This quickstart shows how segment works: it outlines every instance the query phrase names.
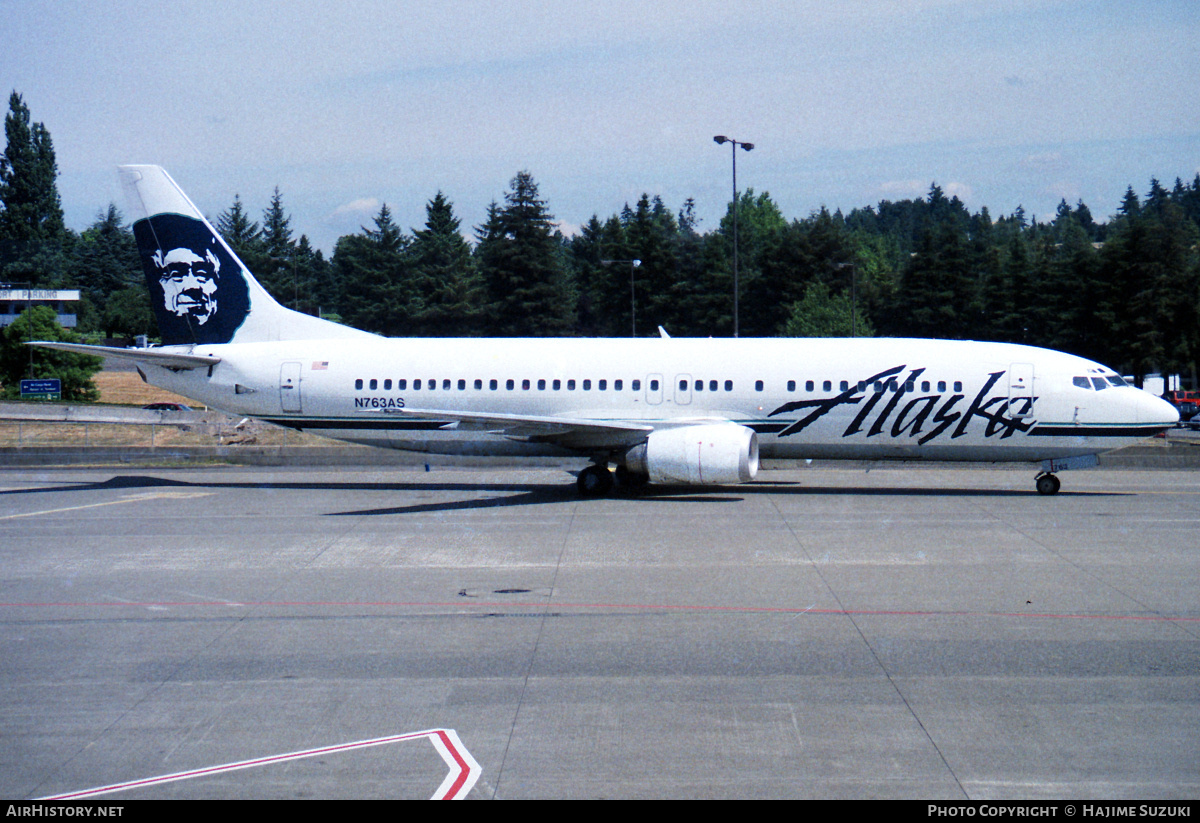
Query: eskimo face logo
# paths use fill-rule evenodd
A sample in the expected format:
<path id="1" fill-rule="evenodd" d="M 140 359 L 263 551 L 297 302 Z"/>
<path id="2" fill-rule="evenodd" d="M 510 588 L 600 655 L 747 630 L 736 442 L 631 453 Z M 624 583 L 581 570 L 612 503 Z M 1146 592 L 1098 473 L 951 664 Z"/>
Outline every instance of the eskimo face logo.
<path id="1" fill-rule="evenodd" d="M 221 264 L 213 252 L 209 251 L 202 257 L 189 248 L 177 248 L 165 253 L 155 252 L 152 259 L 159 270 L 159 281 L 163 291 L 164 308 L 178 317 L 190 316 L 200 325 L 204 325 L 217 311 L 216 293 L 218 288 Z"/>
<path id="2" fill-rule="evenodd" d="M 246 276 L 240 264 L 204 221 L 184 215 L 163 213 L 134 223 L 134 233 L 163 343 L 169 345 L 230 342 L 250 312 L 250 299 Z"/>

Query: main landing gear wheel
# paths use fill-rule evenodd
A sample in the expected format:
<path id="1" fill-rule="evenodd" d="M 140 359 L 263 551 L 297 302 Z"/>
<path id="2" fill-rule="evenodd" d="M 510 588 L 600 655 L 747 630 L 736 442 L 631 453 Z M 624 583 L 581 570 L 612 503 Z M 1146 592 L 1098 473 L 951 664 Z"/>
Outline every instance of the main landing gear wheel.
<path id="1" fill-rule="evenodd" d="M 649 475 L 638 473 L 631 471 L 624 465 L 619 465 L 615 472 L 615 478 L 618 486 L 623 489 L 628 490 L 639 489 L 649 484 Z"/>
<path id="2" fill-rule="evenodd" d="M 594 497 L 606 495 L 610 492 L 613 486 L 613 475 L 605 466 L 591 465 L 581 471 L 577 478 L 577 488 L 581 496 L 588 497 Z"/>
<path id="3" fill-rule="evenodd" d="M 1061 483 L 1055 475 L 1050 473 L 1043 473 L 1038 476 L 1035 481 L 1037 492 L 1042 495 L 1053 495 L 1057 493 L 1061 487 Z"/>

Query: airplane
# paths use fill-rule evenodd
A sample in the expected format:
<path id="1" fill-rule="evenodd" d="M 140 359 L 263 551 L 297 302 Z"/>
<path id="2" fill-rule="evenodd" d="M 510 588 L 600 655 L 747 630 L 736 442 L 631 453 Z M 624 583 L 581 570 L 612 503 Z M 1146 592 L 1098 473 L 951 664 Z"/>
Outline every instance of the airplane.
<path id="1" fill-rule="evenodd" d="M 1177 424 L 1177 409 L 1100 364 L 1071 354 L 1017 344 L 935 339 L 678 338 L 606 339 L 441 339 L 387 338 L 287 309 L 269 295 L 170 176 L 159 166 L 135 165 L 118 167 L 134 221 L 133 229 L 164 344 L 137 350 L 46 341 L 35 346 L 131 359 L 145 381 L 227 412 L 349 442 L 444 455 L 576 456 L 591 460 L 576 478 L 580 495 L 597 496 L 646 484 L 728 485 L 753 481 L 762 458 L 1003 462 L 1041 462 L 1035 491 L 1052 496 L 1061 488 L 1056 471 L 1097 465 L 1097 455 L 1158 434 Z"/>

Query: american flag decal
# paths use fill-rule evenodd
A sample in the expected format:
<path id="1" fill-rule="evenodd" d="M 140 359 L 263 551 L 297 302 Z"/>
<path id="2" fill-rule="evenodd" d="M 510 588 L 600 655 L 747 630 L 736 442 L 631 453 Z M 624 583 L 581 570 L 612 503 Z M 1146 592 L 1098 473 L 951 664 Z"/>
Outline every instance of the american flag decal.
<path id="1" fill-rule="evenodd" d="M 328 361 L 314 361 L 312 364 L 312 370 L 327 370 L 328 366 Z"/>

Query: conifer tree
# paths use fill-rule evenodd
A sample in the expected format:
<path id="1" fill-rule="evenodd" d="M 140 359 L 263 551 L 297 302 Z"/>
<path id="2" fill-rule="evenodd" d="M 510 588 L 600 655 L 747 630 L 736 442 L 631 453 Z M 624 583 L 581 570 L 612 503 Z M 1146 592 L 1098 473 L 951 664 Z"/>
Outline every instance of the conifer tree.
<path id="1" fill-rule="evenodd" d="M 9 111 L 5 118 L 6 149 L 0 161 L 0 277 L 10 281 L 23 281 L 42 286 L 59 286 L 67 265 L 64 252 L 69 236 L 65 228 L 57 184 L 58 171 L 50 133 L 41 122 L 31 122 L 30 111 L 19 94 L 14 90 L 10 96 Z"/>
<path id="2" fill-rule="evenodd" d="M 295 282 L 294 309 L 315 316 L 323 316 L 339 319 L 337 314 L 340 297 L 340 287 L 335 271 L 319 249 L 313 249 L 307 236 L 302 234 L 293 251 L 292 262 L 295 274 Z"/>
<path id="3" fill-rule="evenodd" d="M 426 207 L 427 219 L 424 230 L 415 230 L 410 253 L 412 258 L 414 283 L 423 298 L 423 311 L 413 318 L 413 333 L 425 336 L 469 336 L 483 333 L 483 285 L 474 264 L 470 247 L 460 233 L 460 221 L 454 214 L 451 202 L 439 191 Z"/>
<path id="4" fill-rule="evenodd" d="M 599 300 L 611 293 L 605 281 L 608 267 L 600 261 L 607 259 L 603 251 L 604 227 L 597 215 L 593 215 L 581 228 L 580 233 L 569 241 L 568 249 L 574 277 L 580 294 L 578 308 L 578 330 L 585 336 L 608 336 L 609 332 L 604 326 L 602 313 L 598 310 Z"/>
<path id="5" fill-rule="evenodd" d="M 389 336 L 412 336 L 410 321 L 420 310 L 420 303 L 412 288 L 411 261 L 406 253 L 411 241 L 396 225 L 385 202 L 375 218 L 373 229 L 364 227 L 361 234 L 344 236 L 338 240 L 333 259 L 342 287 L 342 298 L 339 308 L 345 322 L 349 325 Z"/>
<path id="6" fill-rule="evenodd" d="M 131 294 L 122 294 L 127 290 L 144 292 L 141 264 L 133 234 L 124 226 L 124 218 L 115 205 L 110 204 L 107 211 L 98 214 L 92 226 L 85 230 L 74 245 L 70 266 L 71 278 L 94 308 L 95 316 L 91 321 L 91 327 L 105 331 L 106 335 L 156 333 L 156 323 L 133 308 L 143 302 L 149 311 L 148 297 L 142 301 L 133 300 Z M 113 296 L 122 293 L 120 306 L 109 312 L 108 305 Z M 126 325 L 125 320 L 131 320 L 133 325 Z"/>
<path id="7" fill-rule="evenodd" d="M 258 268 L 252 268 L 259 281 L 276 300 L 291 308 L 296 308 L 299 301 L 299 275 L 295 259 L 295 247 L 293 243 L 289 217 L 284 209 L 280 190 L 276 185 L 270 203 L 263 213 L 262 227 L 259 233 L 256 251 L 260 263 Z"/>
<path id="8" fill-rule="evenodd" d="M 261 230 L 258 223 L 251 221 L 243 206 L 239 195 L 235 194 L 234 203 L 218 217 L 216 228 L 235 253 L 250 265 L 243 255 L 248 253 L 253 254 L 260 250 Z"/>
<path id="9" fill-rule="evenodd" d="M 574 285 L 569 278 L 569 270 L 564 264 L 564 252 L 545 202 L 540 196 L 537 185 L 529 173 L 523 170 L 512 179 L 503 208 L 490 208 L 476 252 L 492 309 L 490 320 L 493 334 L 500 336 L 552 336 L 566 333 L 574 327 L 575 303 Z"/>

